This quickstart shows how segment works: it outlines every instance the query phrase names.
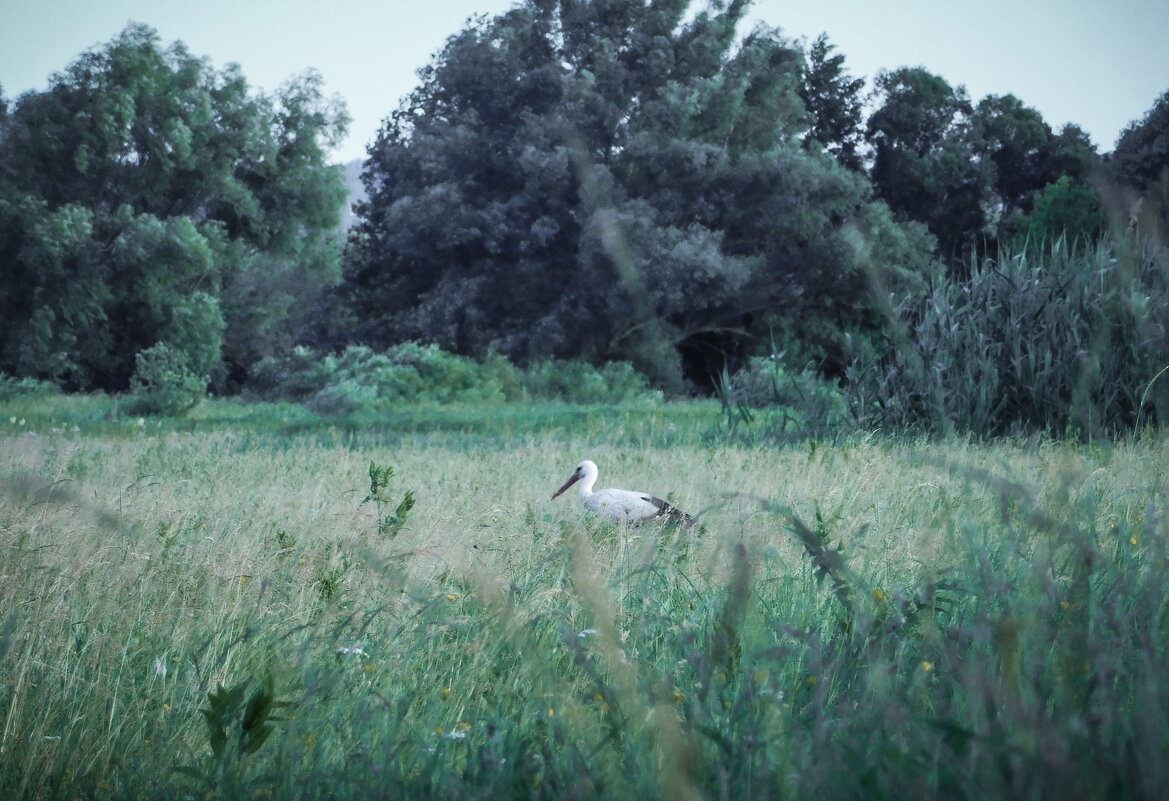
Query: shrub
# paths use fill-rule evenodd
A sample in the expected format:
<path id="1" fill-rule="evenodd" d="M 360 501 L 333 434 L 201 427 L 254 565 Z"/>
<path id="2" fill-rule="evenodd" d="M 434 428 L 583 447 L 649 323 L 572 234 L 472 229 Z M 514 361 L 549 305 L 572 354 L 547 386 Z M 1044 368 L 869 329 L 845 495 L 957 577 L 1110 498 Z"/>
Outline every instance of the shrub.
<path id="1" fill-rule="evenodd" d="M 1073 241 L 1092 241 L 1098 239 L 1105 227 L 1106 220 L 1095 193 L 1089 186 L 1072 180 L 1069 176 L 1063 174 L 1056 182 L 1047 184 L 1036 197 L 1032 211 L 1026 218 L 1026 235 L 1029 240 L 1036 243 L 1047 242 L 1062 235 Z"/>
<path id="2" fill-rule="evenodd" d="M 351 378 L 335 382 L 331 382 L 316 393 L 305 405 L 312 411 L 323 416 L 341 416 L 362 410 L 376 407 L 378 399 L 376 386 L 362 383 Z"/>
<path id="3" fill-rule="evenodd" d="M 167 339 L 170 347 L 183 353 L 192 372 L 201 376 L 211 376 L 222 369 L 222 351 L 225 323 L 218 299 L 204 292 L 196 291 L 171 309 L 171 324 Z"/>
<path id="4" fill-rule="evenodd" d="M 518 397 L 519 383 L 515 368 L 499 357 L 494 357 L 483 364 L 443 351 L 436 346 L 407 342 L 378 353 L 366 346 L 352 345 L 339 354 L 321 356 L 306 348 L 298 348 L 287 358 L 265 358 L 257 364 L 248 383 L 248 394 L 266 400 L 284 399 L 305 403 L 320 414 L 344 414 L 404 402 L 496 401 Z"/>
<path id="5" fill-rule="evenodd" d="M 248 377 L 245 395 L 259 400 L 305 402 L 326 386 L 337 361 L 331 357 L 322 358 L 317 352 L 299 345 L 286 357 L 264 357 L 252 367 Z"/>
<path id="6" fill-rule="evenodd" d="M 651 388 L 645 376 L 638 373 L 629 362 L 608 362 L 598 368 L 586 362 L 577 360 L 544 360 L 533 364 L 523 372 L 521 381 L 527 395 L 535 399 L 558 400 L 573 403 L 614 403 L 661 398 L 661 392 Z"/>
<path id="7" fill-rule="evenodd" d="M 181 416 L 198 404 L 205 394 L 208 381 L 208 377 L 196 375 L 190 368 L 185 355 L 171 348 L 164 343 L 160 343 L 138 353 L 135 358 L 136 368 L 131 380 L 131 411 L 136 414 L 155 414 L 167 416 Z"/>
<path id="8" fill-rule="evenodd" d="M 628 363 L 609 363 L 599 368 L 577 361 L 544 361 L 522 371 L 497 354 L 479 362 L 447 352 L 435 346 L 406 342 L 379 353 L 366 346 L 352 345 L 339 354 L 321 356 L 308 349 L 298 348 L 285 358 L 266 358 L 256 365 L 248 382 L 247 395 L 262 400 L 288 400 L 304 403 L 319 414 L 340 415 L 363 410 L 373 410 L 397 403 L 437 402 L 441 403 L 464 402 L 496 403 L 531 398 L 586 403 L 627 401 L 661 397 Z"/>
<path id="9" fill-rule="evenodd" d="M 498 401 L 504 399 L 503 387 L 489 376 L 476 361 L 441 350 L 437 345 L 420 345 L 414 342 L 407 342 L 388 348 L 383 357 L 390 367 L 383 375 L 388 390 L 382 394 L 402 400 L 432 400 L 440 402 L 463 401 Z M 357 348 L 349 348 L 346 353 L 356 352 Z M 373 359 L 378 356 L 366 349 Z"/>
<path id="10" fill-rule="evenodd" d="M 733 429 L 737 420 L 750 421 L 756 419 L 751 410 L 767 410 L 763 429 L 768 436 L 784 439 L 821 436 L 841 429 L 848 420 L 848 408 L 841 390 L 833 381 L 822 376 L 810 364 L 795 370 L 781 352 L 762 357 L 751 357 L 745 366 L 733 374 L 724 373 L 717 383 L 717 394 Z"/>
<path id="11" fill-rule="evenodd" d="M 57 393 L 56 387 L 50 382 L 28 377 L 16 377 L 0 372 L 0 400 L 7 400 L 18 397 L 37 397 Z"/>

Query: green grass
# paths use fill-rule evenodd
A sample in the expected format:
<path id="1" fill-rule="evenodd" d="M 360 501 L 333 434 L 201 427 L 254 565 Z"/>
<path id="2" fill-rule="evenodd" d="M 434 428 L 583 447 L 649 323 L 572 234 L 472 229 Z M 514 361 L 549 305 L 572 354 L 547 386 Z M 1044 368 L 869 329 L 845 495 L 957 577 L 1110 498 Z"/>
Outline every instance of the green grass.
<path id="1" fill-rule="evenodd" d="M 525 438 L 555 436 L 562 440 L 601 443 L 620 440 L 667 445 L 705 440 L 720 441 L 724 414 L 716 401 L 669 403 L 648 401 L 614 405 L 585 405 L 551 402 L 493 404 L 455 403 L 405 404 L 387 411 L 361 412 L 343 416 L 322 416 L 294 403 L 243 403 L 225 399 L 207 400 L 182 418 L 152 417 L 128 413 L 120 400 L 101 395 L 71 396 L 51 394 L 40 396 L 21 396 L 0 400 L 0 431 L 18 433 L 103 435 L 112 437 L 226 431 L 260 438 L 269 443 L 310 440 L 320 444 L 348 444 L 356 448 L 409 441 L 458 448 L 481 446 L 511 447 Z"/>
<path id="2" fill-rule="evenodd" d="M 1167 785 L 1166 475 L 1169 459 L 1163 436 L 1087 448 L 1037 438 L 1029 443 L 905 440 L 872 436 L 789 446 L 725 442 L 717 404 L 636 404 L 616 409 L 562 406 L 412 407 L 370 420 L 319 418 L 295 407 L 206 402 L 187 420 L 125 419 L 107 398 L 46 398 L 0 403 L 0 798 L 400 798 L 1153 797 Z M 599 462 L 602 484 L 659 492 L 702 520 L 699 532 L 620 531 L 587 518 L 574 497 L 548 497 L 583 457 Z M 408 490 L 416 499 L 396 536 L 382 522 Z M 370 463 L 394 470 L 371 502 Z"/>

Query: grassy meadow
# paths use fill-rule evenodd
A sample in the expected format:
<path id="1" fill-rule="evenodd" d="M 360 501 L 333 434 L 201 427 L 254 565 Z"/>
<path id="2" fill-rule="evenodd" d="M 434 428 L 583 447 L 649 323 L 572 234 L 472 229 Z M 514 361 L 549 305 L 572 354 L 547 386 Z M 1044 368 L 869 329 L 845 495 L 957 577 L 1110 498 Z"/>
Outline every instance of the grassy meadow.
<path id="1" fill-rule="evenodd" d="M 1169 788 L 1169 644 L 1165 436 L 1155 433 L 1116 442 L 909 440 L 880 434 L 779 446 L 730 435 L 718 404 L 415 406 L 375 418 L 322 419 L 294 406 L 207 401 L 184 420 L 124 417 L 108 399 L 47 397 L 0 402 L 0 798 L 989 798 L 1150 798 Z M 574 493 L 549 497 L 584 457 L 600 465 L 600 485 L 653 491 L 701 519 L 698 530 L 620 529 L 587 517 Z"/>

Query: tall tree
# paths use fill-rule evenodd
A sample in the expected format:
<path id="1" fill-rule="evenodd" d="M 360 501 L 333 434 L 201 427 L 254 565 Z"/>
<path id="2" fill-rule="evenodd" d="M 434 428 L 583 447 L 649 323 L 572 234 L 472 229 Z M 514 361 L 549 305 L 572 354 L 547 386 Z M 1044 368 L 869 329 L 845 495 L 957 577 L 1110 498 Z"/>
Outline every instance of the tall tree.
<path id="1" fill-rule="evenodd" d="M 1050 151 L 1053 133 L 1038 111 L 1025 105 L 1014 95 L 996 96 L 990 95 L 980 101 L 973 111 L 969 135 L 972 139 L 974 152 L 981 158 L 990 160 L 994 166 L 994 186 L 999 217 L 1004 218 L 1029 210 L 1032 193 L 1047 184 L 1047 156 Z"/>
<path id="2" fill-rule="evenodd" d="M 680 389 L 682 372 L 701 380 L 714 365 L 706 357 L 724 358 L 776 333 L 830 350 L 848 328 L 870 324 L 874 301 L 871 286 L 922 287 L 926 263 L 918 231 L 896 227 L 861 178 L 799 143 L 810 124 L 799 92 L 803 55 L 770 30 L 737 35 L 747 4 L 739 0 L 690 13 L 689 0 L 531 0 L 494 19 L 482 18 L 449 40 L 404 106 L 387 120 L 369 153 L 364 176 L 369 196 L 347 250 L 345 289 L 362 340 L 377 346 L 413 337 L 476 356 L 495 350 L 522 361 L 550 356 L 631 360 L 666 387 Z"/>
<path id="3" fill-rule="evenodd" d="M 1004 240 L 1016 253 L 1023 242 L 1036 247 L 1045 247 L 1054 239 L 1066 236 L 1070 242 L 1093 242 L 1104 232 L 1106 220 L 1098 193 L 1100 159 L 1089 137 L 1079 126 L 1068 124 L 1059 133 L 1052 136 L 1038 158 L 1039 166 L 1033 179 L 1044 182 L 1042 187 L 1030 186 L 1018 208 L 1027 211 L 1015 217 L 1001 220 L 998 233 L 1001 245 Z"/>
<path id="4" fill-rule="evenodd" d="M 1056 135 L 1040 114 L 1013 95 L 988 96 L 973 106 L 962 87 L 953 88 L 941 78 L 920 68 L 904 68 L 877 77 L 878 107 L 868 120 L 868 139 L 875 149 L 872 181 L 900 219 L 923 221 L 938 238 L 940 249 L 952 271 L 964 273 L 973 257 L 996 256 L 1001 244 L 1016 244 L 1028 237 L 1045 239 L 1062 234 L 1062 220 L 1071 225 L 1073 237 L 1096 231 L 1089 179 L 1100 161 L 1090 141 L 1078 126 L 1068 124 Z M 1049 191 L 1042 216 L 1029 218 L 1038 195 Z"/>
<path id="5" fill-rule="evenodd" d="M 1025 233 L 1032 239 L 1041 232 L 1040 240 L 1067 233 L 1074 237 L 1095 237 L 1100 231 L 1098 203 L 1088 181 L 1099 162 L 1094 146 L 1080 127 L 1070 124 L 1055 135 L 1039 113 L 1012 95 L 992 96 L 980 100 L 974 111 L 969 132 L 973 151 L 977 157 L 993 164 L 993 232 L 988 233 L 987 244 L 991 246 L 1016 239 Z M 1040 196 L 1044 196 L 1043 213 L 1032 217 L 1032 212 Z"/>
<path id="6" fill-rule="evenodd" d="M 1169 91 L 1165 91 L 1141 120 L 1130 123 L 1121 134 L 1111 157 L 1110 170 L 1114 180 L 1120 185 L 1119 194 L 1113 201 L 1114 205 L 1122 207 L 1125 217 L 1125 224 L 1150 232 L 1159 232 L 1163 242 L 1169 240 Z"/>
<path id="7" fill-rule="evenodd" d="M 128 385 L 136 353 L 160 342 L 185 355 L 200 375 L 226 375 L 220 361 L 241 375 L 252 361 L 289 338 L 300 311 L 323 283 L 337 280 L 340 245 L 333 234 L 345 193 L 337 171 L 324 163 L 325 151 L 347 125 L 343 107 L 321 96 L 319 75 L 305 74 L 274 95 L 253 96 L 236 66 L 217 72 L 178 43 L 164 49 L 152 29 L 133 23 L 105 47 L 84 54 L 54 79 L 48 92 L 23 94 L 0 121 L 0 259 L 8 266 L 0 282 L 0 306 L 9 321 L 0 341 L 0 370 L 54 379 L 70 387 L 120 389 Z"/>
<path id="8" fill-rule="evenodd" d="M 871 180 L 899 219 L 923 222 L 937 238 L 942 255 L 952 264 L 962 262 L 986 233 L 987 188 L 994 182 L 986 173 L 994 167 L 975 159 L 968 131 L 973 108 L 964 87 L 953 88 L 942 78 L 921 68 L 903 68 L 879 74 L 875 82 L 879 106 L 868 119 L 867 139 L 875 150 Z"/>
<path id="9" fill-rule="evenodd" d="M 854 78 L 844 71 L 844 55 L 832 53 L 837 48 L 828 42 L 827 34 L 821 34 L 809 47 L 807 53 L 807 66 L 800 89 L 800 95 L 812 117 L 813 123 L 804 140 L 806 146 L 824 146 L 842 164 L 850 169 L 860 171 L 863 167 L 863 159 L 859 149 L 863 143 L 863 99 L 861 94 L 866 81 L 862 78 Z"/>
<path id="10" fill-rule="evenodd" d="M 1141 120 L 1132 122 L 1122 131 L 1112 155 L 1112 161 L 1120 177 L 1140 191 L 1145 192 L 1154 190 L 1169 180 L 1169 91 L 1165 91 L 1155 102 Z"/>
<path id="11" fill-rule="evenodd" d="M 1101 164 L 1100 157 L 1088 134 L 1077 125 L 1068 122 L 1051 140 L 1045 159 L 1043 174 L 1048 183 L 1054 182 L 1061 176 L 1065 175 L 1075 181 L 1083 183 L 1088 181 L 1099 168 Z"/>

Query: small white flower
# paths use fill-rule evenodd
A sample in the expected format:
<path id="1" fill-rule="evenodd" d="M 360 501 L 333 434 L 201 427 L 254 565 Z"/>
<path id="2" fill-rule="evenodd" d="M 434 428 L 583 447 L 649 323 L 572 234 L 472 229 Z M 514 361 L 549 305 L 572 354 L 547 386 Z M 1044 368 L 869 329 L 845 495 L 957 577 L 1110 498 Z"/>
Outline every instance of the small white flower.
<path id="1" fill-rule="evenodd" d="M 163 657 L 156 657 L 154 661 L 154 670 L 155 676 L 162 678 L 166 677 L 168 670 L 165 661 Z"/>
<path id="2" fill-rule="evenodd" d="M 360 657 L 368 657 L 368 653 L 363 650 L 364 646 L 364 642 L 359 640 L 349 645 L 338 648 L 337 651 L 338 656 L 350 655 L 351 654 Z"/>
<path id="3" fill-rule="evenodd" d="M 453 730 L 443 735 L 444 739 L 453 740 L 465 740 L 467 737 L 467 732 L 462 730 Z"/>

